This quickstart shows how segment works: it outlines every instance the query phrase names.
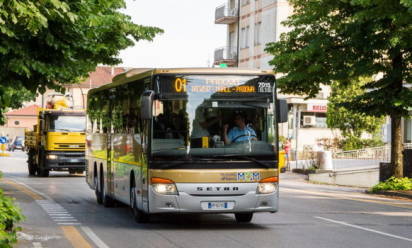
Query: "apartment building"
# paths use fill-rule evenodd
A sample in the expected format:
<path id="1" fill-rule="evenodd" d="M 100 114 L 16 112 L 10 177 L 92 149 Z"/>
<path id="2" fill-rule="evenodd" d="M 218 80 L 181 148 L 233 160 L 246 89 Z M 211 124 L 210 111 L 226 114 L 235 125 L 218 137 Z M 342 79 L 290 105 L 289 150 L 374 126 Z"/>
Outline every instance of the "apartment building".
<path id="1" fill-rule="evenodd" d="M 215 23 L 220 24 L 227 25 L 227 39 L 225 45 L 216 49 L 214 53 L 214 65 L 218 66 L 223 64 L 230 67 L 251 68 L 255 68 L 265 70 L 271 70 L 272 66 L 268 63 L 273 57 L 264 51 L 266 44 L 271 42 L 278 41 L 281 34 L 288 31 L 288 27 L 286 27 L 281 24 L 293 11 L 293 7 L 285 0 L 228 0 L 215 9 Z M 330 88 L 322 86 L 322 90 L 315 98 L 306 100 L 305 101 L 304 96 L 290 95 L 281 95 L 281 97 L 287 99 L 290 109 L 289 123 L 280 127 L 280 132 L 282 136 L 292 138 L 292 146 L 296 149 L 301 150 L 307 145 L 312 146 L 318 143 L 319 140 L 325 138 L 331 138 L 339 136 L 339 132 L 327 128 L 326 123 L 327 98 L 330 94 Z"/>

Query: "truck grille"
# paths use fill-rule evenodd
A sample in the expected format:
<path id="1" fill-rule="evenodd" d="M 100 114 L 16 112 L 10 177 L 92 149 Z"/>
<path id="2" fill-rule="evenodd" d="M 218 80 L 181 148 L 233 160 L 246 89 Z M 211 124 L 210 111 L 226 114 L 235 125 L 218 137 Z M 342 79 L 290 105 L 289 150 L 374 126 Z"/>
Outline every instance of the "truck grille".
<path id="1" fill-rule="evenodd" d="M 57 147 L 57 149 L 80 149 L 85 148 L 85 144 L 83 143 L 56 143 Z"/>

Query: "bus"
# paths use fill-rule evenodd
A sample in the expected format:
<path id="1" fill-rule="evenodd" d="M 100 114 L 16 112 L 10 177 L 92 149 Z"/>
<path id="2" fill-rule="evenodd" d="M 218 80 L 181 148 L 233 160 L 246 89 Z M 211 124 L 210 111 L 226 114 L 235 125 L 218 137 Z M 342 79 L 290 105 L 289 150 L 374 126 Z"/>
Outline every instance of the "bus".
<path id="1" fill-rule="evenodd" d="M 285 100 L 277 99 L 274 73 L 268 71 L 239 69 L 235 68 L 177 68 L 173 69 L 133 69 L 114 77 L 111 83 L 89 91 L 88 95 L 86 149 L 86 180 L 91 189 L 95 191 L 97 202 L 107 207 L 112 206 L 115 200 L 130 206 L 135 220 L 140 223 L 148 222 L 150 215 L 164 213 L 234 213 L 237 222 L 250 222 L 256 212 L 277 212 L 279 195 L 278 144 L 278 123 L 287 122 L 287 105 Z"/>

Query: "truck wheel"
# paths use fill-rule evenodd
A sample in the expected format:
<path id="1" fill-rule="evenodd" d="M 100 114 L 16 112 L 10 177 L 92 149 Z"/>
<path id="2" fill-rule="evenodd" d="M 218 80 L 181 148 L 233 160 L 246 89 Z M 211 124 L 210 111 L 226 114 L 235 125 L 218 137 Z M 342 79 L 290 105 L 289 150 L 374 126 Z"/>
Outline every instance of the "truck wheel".
<path id="1" fill-rule="evenodd" d="M 235 213 L 235 217 L 237 222 L 245 223 L 249 223 L 252 219 L 253 217 L 253 213 Z"/>
<path id="2" fill-rule="evenodd" d="M 29 175 L 32 176 L 34 176 L 36 174 L 36 170 L 35 165 L 31 164 L 28 164 Z"/>
<path id="3" fill-rule="evenodd" d="M 40 176 L 43 177 L 48 177 L 49 175 L 49 170 L 47 169 L 41 168 L 39 172 Z"/>
<path id="4" fill-rule="evenodd" d="M 30 176 L 34 176 L 36 173 L 36 165 L 35 165 L 33 157 L 34 155 L 32 150 L 29 150 L 28 153 L 28 168 L 29 174 Z"/>

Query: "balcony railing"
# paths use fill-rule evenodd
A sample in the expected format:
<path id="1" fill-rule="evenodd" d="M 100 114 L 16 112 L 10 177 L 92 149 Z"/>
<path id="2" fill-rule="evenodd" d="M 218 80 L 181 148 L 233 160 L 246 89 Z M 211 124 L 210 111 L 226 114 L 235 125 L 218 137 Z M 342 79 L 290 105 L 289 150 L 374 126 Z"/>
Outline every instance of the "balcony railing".
<path id="1" fill-rule="evenodd" d="M 234 47 L 222 47 L 217 49 L 216 49 L 214 53 L 214 64 L 217 65 L 221 64 L 223 63 L 228 65 L 229 66 L 233 66 L 237 65 L 237 49 Z"/>
<path id="2" fill-rule="evenodd" d="M 234 23 L 238 21 L 238 9 L 236 8 L 228 8 L 227 4 L 224 4 L 216 8 L 215 13 L 215 24 L 229 24 Z"/>

